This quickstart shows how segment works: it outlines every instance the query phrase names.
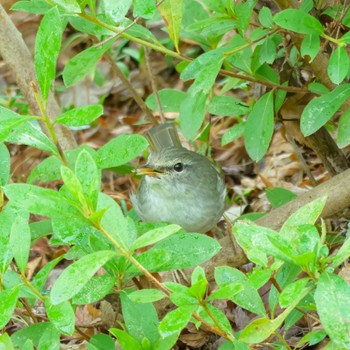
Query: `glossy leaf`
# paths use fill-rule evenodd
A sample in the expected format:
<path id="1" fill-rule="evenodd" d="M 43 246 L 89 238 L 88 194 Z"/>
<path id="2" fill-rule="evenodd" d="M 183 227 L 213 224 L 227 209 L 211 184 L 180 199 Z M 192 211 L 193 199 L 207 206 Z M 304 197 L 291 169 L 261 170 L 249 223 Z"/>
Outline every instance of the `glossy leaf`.
<path id="1" fill-rule="evenodd" d="M 156 228 L 147 232 L 141 236 L 133 243 L 132 248 L 133 249 L 135 249 L 142 248 L 160 241 L 166 238 L 179 231 L 181 228 L 180 226 L 172 224 L 164 227 Z"/>
<path id="2" fill-rule="evenodd" d="M 191 305 L 189 306 L 182 306 L 166 314 L 160 323 L 159 328 L 160 333 L 162 337 L 166 337 L 174 334 L 178 334 L 185 328 L 191 317 L 193 312 L 197 309 L 197 305 Z"/>
<path id="3" fill-rule="evenodd" d="M 314 17 L 310 15 L 302 10 L 296 9 L 289 9 L 282 11 L 275 15 L 273 19 L 276 24 L 285 29 L 293 31 L 297 33 L 306 34 L 323 34 L 323 29 L 322 24 Z"/>
<path id="4" fill-rule="evenodd" d="M 102 56 L 113 44 L 114 40 L 110 40 L 101 45 L 99 44 L 91 47 L 81 52 L 72 58 L 65 66 L 63 73 L 63 78 L 65 86 L 69 87 L 75 84 L 83 79 L 87 74 L 93 70 L 96 64 Z"/>
<path id="5" fill-rule="evenodd" d="M 25 145 L 32 146 L 39 149 L 43 150 L 53 155 L 58 155 L 58 149 L 54 144 L 44 133 L 40 128 L 39 124 L 34 121 L 29 122 L 24 123 L 16 128 L 6 139 L 7 142 Z"/>
<path id="6" fill-rule="evenodd" d="M 217 241 L 205 235 L 193 233 L 189 233 L 182 232 L 173 235 L 163 240 L 147 251 L 138 256 L 137 260 L 146 267 L 149 266 L 151 272 L 163 271 L 188 267 L 198 265 L 208 260 L 217 253 L 221 248 Z M 158 256 L 160 260 L 157 268 L 154 264 L 154 259 Z M 131 268 L 131 271 L 136 270 L 136 268 Z"/>
<path id="7" fill-rule="evenodd" d="M 26 1 L 18 1 L 12 5 L 11 10 L 16 11 L 23 11 L 35 14 L 44 14 L 52 8 L 53 7 L 44 0 L 40 0 L 30 1 L 24 0 Z"/>
<path id="8" fill-rule="evenodd" d="M 0 106 L 0 141 L 4 140 L 10 135 L 13 130 L 22 124 L 28 121 L 29 120 L 33 119 L 33 117 L 27 116 L 22 116 L 2 106 Z"/>
<path id="9" fill-rule="evenodd" d="M 193 139 L 204 121 L 205 115 L 206 102 L 208 95 L 201 91 L 194 95 L 194 96 L 189 93 L 185 99 L 182 103 L 180 109 L 180 121 L 181 129 L 184 135 L 189 139 Z"/>
<path id="10" fill-rule="evenodd" d="M 147 148 L 148 144 L 145 138 L 139 135 L 128 135 L 124 134 L 117 137 L 113 139 L 100 148 L 97 152 L 97 156 L 96 160 L 99 167 L 104 169 L 105 168 L 110 168 L 122 165 L 127 163 L 133 159 Z"/>
<path id="11" fill-rule="evenodd" d="M 75 329 L 75 314 L 73 309 L 71 305 L 66 301 L 56 305 L 52 304 L 50 299 L 46 297 L 45 302 L 46 313 L 49 319 L 58 330 L 62 333 L 66 335 L 72 335 Z"/>
<path id="12" fill-rule="evenodd" d="M 133 337 L 126 332 L 122 330 L 116 328 L 112 328 L 108 331 L 112 334 L 117 338 L 118 342 L 123 349 L 143 350 L 142 349 L 142 348 L 138 341 Z"/>
<path id="13" fill-rule="evenodd" d="M 101 184 L 101 172 L 98 168 L 93 158 L 86 150 L 82 150 L 78 157 L 76 161 L 75 168 L 76 176 L 80 183 L 82 188 L 82 192 L 86 199 L 90 207 L 95 211 L 97 203 Z"/>
<path id="14" fill-rule="evenodd" d="M 52 0 L 52 2 L 62 8 L 66 11 L 70 13 L 79 13 L 81 12 L 80 7 L 77 1 L 75 0 Z"/>
<path id="15" fill-rule="evenodd" d="M 337 275 L 325 272 L 323 272 L 319 278 L 314 297 L 321 322 L 328 335 L 339 348 L 350 348 L 350 287 L 342 278 Z"/>
<path id="16" fill-rule="evenodd" d="M 102 105 L 91 105 L 87 106 L 83 106 L 72 109 L 62 114 L 57 118 L 56 118 L 55 122 L 71 126 L 80 126 L 87 125 L 99 117 L 103 114 L 103 109 Z"/>
<path id="17" fill-rule="evenodd" d="M 210 101 L 208 105 L 208 112 L 212 114 L 223 116 L 235 116 L 247 114 L 249 111 L 249 107 L 241 102 L 240 100 L 229 96 L 214 96 Z"/>
<path id="18" fill-rule="evenodd" d="M 4 143 L 0 143 L 0 187 L 5 186 L 8 182 L 10 178 L 10 155 L 8 150 L 5 144 Z"/>
<path id="19" fill-rule="evenodd" d="M 49 217 L 65 218 L 73 216 L 82 217 L 79 211 L 68 203 L 62 194 L 54 190 L 42 188 L 32 185 L 16 183 L 5 186 L 4 190 L 8 198 L 16 204 L 32 213 Z"/>
<path id="20" fill-rule="evenodd" d="M 58 278 L 53 287 L 51 293 L 51 301 L 53 305 L 56 305 L 71 298 L 78 293 L 93 276 L 99 268 L 103 266 L 107 261 L 116 256 L 115 252 L 111 251 L 97 251 L 99 252 L 92 253 L 83 257 L 66 268 Z"/>
<path id="21" fill-rule="evenodd" d="M 142 342 L 143 338 L 147 338 L 151 343 L 155 342 L 159 338 L 158 327 L 158 318 L 157 313 L 153 305 L 150 303 L 142 304 L 144 303 L 137 303 L 131 300 L 125 292 L 122 292 L 120 295 L 122 310 L 126 328 L 129 334 L 133 337 L 140 343 Z"/>
<path id="22" fill-rule="evenodd" d="M 133 3 L 133 16 L 135 17 L 139 16 L 145 19 L 150 19 L 155 16 L 156 10 L 156 4 L 154 0 L 134 0 Z"/>
<path id="23" fill-rule="evenodd" d="M 13 255 L 17 265 L 22 274 L 25 275 L 26 268 L 29 256 L 30 251 L 31 239 L 31 234 L 28 222 L 29 214 L 27 217 L 23 215 L 17 215 L 12 225 L 10 239 L 10 244 Z"/>
<path id="24" fill-rule="evenodd" d="M 300 52 L 303 57 L 308 56 L 309 56 L 308 62 L 311 63 L 314 59 L 318 53 L 320 49 L 320 38 L 318 34 L 308 34 L 303 40 L 301 46 Z"/>
<path id="25" fill-rule="evenodd" d="M 284 288 L 281 294 L 279 299 L 281 307 L 284 308 L 288 307 L 298 296 L 303 290 L 306 286 L 309 281 L 309 278 L 302 278 L 289 284 L 286 288 Z"/>
<path id="26" fill-rule="evenodd" d="M 12 316 L 13 313 L 16 306 L 18 296 L 19 292 L 19 286 L 16 286 L 10 289 L 2 290 L 0 293 L 0 329 L 4 328 L 9 321 Z"/>
<path id="27" fill-rule="evenodd" d="M 182 101 L 186 98 L 186 93 L 182 91 L 173 89 L 163 89 L 158 92 L 158 93 L 163 112 L 179 112 Z M 157 111 L 157 107 L 155 99 L 154 94 L 152 94 L 146 99 L 146 103 L 149 108 L 155 111 Z"/>
<path id="28" fill-rule="evenodd" d="M 257 102 L 249 115 L 246 123 L 244 132 L 245 144 L 248 153 L 252 160 L 259 161 L 265 154 L 270 144 L 273 133 L 274 123 L 273 93 L 272 91 L 262 96 Z"/>
<path id="29" fill-rule="evenodd" d="M 35 45 L 35 69 L 44 102 L 48 99 L 49 93 L 55 78 L 56 70 L 56 63 L 60 48 L 64 27 L 57 7 L 54 7 L 46 13 L 41 22 L 37 33 Z"/>
<path id="30" fill-rule="evenodd" d="M 73 298 L 71 302 L 75 305 L 79 305 L 90 304 L 99 301 L 103 298 L 109 293 L 110 293 L 115 283 L 115 278 L 108 274 L 93 276 Z"/>
<path id="31" fill-rule="evenodd" d="M 144 289 L 142 290 L 138 290 L 128 294 L 128 297 L 131 301 L 139 303 L 151 303 L 162 299 L 167 296 L 161 291 L 157 289 Z"/>
<path id="32" fill-rule="evenodd" d="M 222 143 L 221 141 L 222 146 L 224 146 L 242 136 L 243 136 L 244 133 L 245 123 L 242 122 L 242 123 L 235 124 L 234 126 L 227 130 L 225 132 L 222 137 Z"/>
<path id="33" fill-rule="evenodd" d="M 132 0 L 126 0 L 122 1 L 117 1 L 119 2 L 111 1 L 102 1 L 99 5 L 99 7 L 102 13 L 105 13 L 111 17 L 116 22 L 118 22 L 122 20 L 126 15 L 132 4 Z"/>
<path id="34" fill-rule="evenodd" d="M 269 7 L 263 6 L 259 12 L 259 20 L 261 24 L 265 27 L 269 28 L 273 26 L 273 20 L 271 11 Z"/>
<path id="35" fill-rule="evenodd" d="M 13 344 L 9 335 L 5 332 L 0 335 L 0 349 L 3 350 L 14 350 Z"/>
<path id="36" fill-rule="evenodd" d="M 342 148 L 350 144 L 350 109 L 349 107 L 341 116 L 339 122 L 338 130 L 337 141 L 339 147 Z"/>
<path id="37" fill-rule="evenodd" d="M 338 46 L 333 53 L 330 58 L 328 64 L 328 74 L 331 80 L 334 84 L 339 84 L 344 80 L 348 73 L 350 65 L 348 53 L 344 47 L 340 47 Z"/>
<path id="38" fill-rule="evenodd" d="M 307 204 L 299 209 L 288 218 L 285 222 L 281 229 L 280 234 L 288 236 L 288 232 L 289 232 L 291 227 L 308 224 L 313 225 L 321 214 L 324 207 L 326 203 L 327 197 L 323 197 L 315 200 Z"/>
<path id="39" fill-rule="evenodd" d="M 174 1 L 170 0 L 165 0 L 159 5 L 159 10 L 166 24 L 169 36 L 174 44 L 177 51 L 180 52 L 179 45 L 180 34 L 182 18 L 183 14 L 183 0 Z"/>
<path id="40" fill-rule="evenodd" d="M 290 191 L 286 189 L 278 187 L 274 188 L 268 188 L 266 189 L 266 193 L 267 197 L 273 208 L 277 208 L 294 199 L 298 196 L 297 195 Z"/>
<path id="41" fill-rule="evenodd" d="M 230 284 L 238 284 L 242 286 L 242 290 L 232 295 L 230 298 L 232 301 L 248 311 L 254 312 L 255 314 L 264 316 L 266 313 L 263 303 L 259 294 L 255 288 L 251 285 L 249 281 L 243 273 L 236 269 L 230 267 L 220 266 L 215 269 L 215 280 L 220 288 Z"/>
<path id="42" fill-rule="evenodd" d="M 339 109 L 344 102 L 349 98 L 350 94 L 350 84 L 343 84 L 338 86 L 332 91 L 319 97 L 312 99 L 310 103 L 306 106 L 302 114 L 301 119 L 301 130 L 304 136 L 309 136 L 315 132 L 331 119 L 331 118 Z"/>

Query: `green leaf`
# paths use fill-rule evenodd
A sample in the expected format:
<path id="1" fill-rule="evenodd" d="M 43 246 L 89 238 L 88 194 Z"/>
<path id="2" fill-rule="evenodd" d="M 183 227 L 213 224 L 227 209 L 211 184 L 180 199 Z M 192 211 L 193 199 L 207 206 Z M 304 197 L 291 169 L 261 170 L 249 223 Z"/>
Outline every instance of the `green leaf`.
<path id="1" fill-rule="evenodd" d="M 4 107 L 0 106 L 0 141 L 2 141 L 6 139 L 11 133 L 14 129 L 28 121 L 33 119 L 33 117 L 29 116 L 22 116 Z"/>
<path id="2" fill-rule="evenodd" d="M 238 99 L 228 96 L 214 96 L 210 101 L 208 105 L 208 112 L 215 115 L 226 116 L 233 116 L 244 115 L 249 112 L 249 107 L 244 104 Z"/>
<path id="3" fill-rule="evenodd" d="M 297 346 L 305 345 L 307 342 L 309 346 L 310 346 L 314 345 L 320 342 L 327 336 L 327 332 L 323 330 L 318 330 L 307 333 L 305 336 L 304 336 L 298 341 Z"/>
<path id="4" fill-rule="evenodd" d="M 159 10 L 162 16 L 167 27 L 168 33 L 170 38 L 174 44 L 177 51 L 180 53 L 179 44 L 181 25 L 183 14 L 183 0 L 175 1 L 169 0 L 165 0 L 159 5 Z"/>
<path id="5" fill-rule="evenodd" d="M 259 57 L 259 60 L 260 64 L 265 64 L 263 63 L 271 64 L 273 63 L 276 57 L 277 52 L 276 51 L 276 45 L 272 37 L 267 37 L 263 42 L 261 46 Z"/>
<path id="6" fill-rule="evenodd" d="M 158 92 L 160 103 L 162 107 L 163 112 L 179 112 L 182 101 L 186 98 L 186 93 L 182 91 L 173 89 L 163 89 Z M 146 99 L 146 103 L 149 108 L 155 111 L 157 111 L 157 105 L 156 103 L 154 94 L 152 94 Z"/>
<path id="7" fill-rule="evenodd" d="M 307 57 L 307 61 L 310 63 L 312 62 L 318 53 L 320 48 L 320 38 L 318 34 L 310 34 L 306 36 L 305 37 L 302 42 L 300 52 L 302 57 L 309 56 L 309 60 Z"/>
<path id="8" fill-rule="evenodd" d="M 268 188 L 266 189 L 266 193 L 267 197 L 273 208 L 277 208 L 289 202 L 297 197 L 297 195 L 290 191 L 286 189 L 278 187 L 274 188 Z"/>
<path id="9" fill-rule="evenodd" d="M 240 2 L 236 4 L 235 5 L 234 7 L 237 20 L 237 28 L 240 34 L 244 37 L 249 25 L 252 15 L 253 10 L 257 2 L 257 0 L 249 0 L 245 2 Z"/>
<path id="10" fill-rule="evenodd" d="M 162 337 L 166 337 L 174 334 L 178 335 L 187 324 L 191 318 L 193 312 L 197 309 L 198 305 L 191 305 L 187 306 L 181 306 L 174 310 L 166 314 L 160 323 L 159 328 L 160 333 Z"/>
<path id="11" fill-rule="evenodd" d="M 344 80 L 348 73 L 350 65 L 348 53 L 344 47 L 340 47 L 338 46 L 333 53 L 330 58 L 328 64 L 328 73 L 329 77 L 334 84 L 339 84 Z"/>
<path id="12" fill-rule="evenodd" d="M 110 293 L 115 283 L 115 277 L 108 274 L 102 274 L 104 275 L 99 275 L 92 277 L 74 297 L 73 296 L 72 303 L 75 305 L 79 305 L 90 304 L 98 301 L 105 297 L 109 293 Z"/>
<path id="13" fill-rule="evenodd" d="M 42 95 L 43 100 L 47 101 L 52 84 L 55 78 L 56 70 L 56 63 L 60 48 L 64 27 L 57 7 L 54 7 L 46 13 L 41 22 L 37 33 L 35 45 L 35 68 Z"/>
<path id="14" fill-rule="evenodd" d="M 105 194 L 101 193 L 99 199 L 97 211 L 102 210 L 107 208 L 104 213 L 100 223 L 105 230 L 113 237 L 116 242 L 126 249 L 129 249 L 136 236 L 136 231 L 135 233 L 131 225 L 131 221 L 127 220 L 124 216 L 122 211 L 119 205 L 110 197 Z"/>
<path id="15" fill-rule="evenodd" d="M 37 349 L 40 350 L 60 350 L 60 334 L 58 330 L 51 324 L 51 326 L 46 329 L 44 333 L 43 332 L 39 341 Z"/>
<path id="16" fill-rule="evenodd" d="M 66 335 L 72 335 L 75 329 L 75 314 L 73 309 L 71 305 L 66 301 L 55 305 L 51 303 L 50 298 L 45 298 L 45 304 L 46 312 L 49 319 L 57 329 L 62 333 Z"/>
<path id="17" fill-rule="evenodd" d="M 269 28 L 273 26 L 273 20 L 271 11 L 268 7 L 264 6 L 263 6 L 259 12 L 259 15 L 258 15 L 260 23 L 265 27 Z"/>
<path id="18" fill-rule="evenodd" d="M 105 52 L 111 47 L 115 40 L 109 40 L 102 45 L 98 44 L 87 49 L 81 52 L 72 58 L 65 66 L 63 73 L 63 78 L 65 86 L 69 87 L 75 84 L 83 79 L 87 74 L 93 70 L 96 64 Z"/>
<path id="19" fill-rule="evenodd" d="M 48 182 L 56 180 L 61 179 L 61 174 L 60 170 L 62 165 L 63 165 L 61 161 L 56 157 L 50 157 L 45 159 L 34 168 L 28 177 L 27 182 L 31 184 L 35 182 Z M 81 152 L 83 150 L 87 151 L 94 159 L 95 151 L 91 147 L 84 145 L 75 149 L 64 152 L 66 158 L 71 168 L 75 167 L 76 160 Z"/>
<path id="20" fill-rule="evenodd" d="M 201 126 L 204 120 L 205 114 L 206 102 L 208 95 L 201 91 L 194 95 L 194 96 L 187 92 L 187 96 L 182 103 L 180 109 L 180 121 L 181 129 L 184 135 L 190 140 L 195 138 L 197 132 Z"/>
<path id="21" fill-rule="evenodd" d="M 284 308 L 288 307 L 298 296 L 304 289 L 309 281 L 309 278 L 306 277 L 293 282 L 283 289 L 282 293 L 281 293 L 279 298 L 280 304 L 281 307 Z"/>
<path id="22" fill-rule="evenodd" d="M 331 265 L 334 269 L 340 266 L 343 262 L 349 258 L 350 254 L 350 237 L 348 237 L 338 251 L 336 255 L 332 257 L 332 265 Z"/>
<path id="23" fill-rule="evenodd" d="M 106 262 L 116 256 L 116 253 L 112 251 L 97 251 L 99 252 L 92 253 L 83 257 L 66 268 L 58 278 L 53 287 L 51 293 L 51 301 L 53 305 L 56 305 L 71 298 L 78 293 L 93 276 L 99 268 L 103 266 Z"/>
<path id="24" fill-rule="evenodd" d="M 28 222 L 29 216 L 25 215 L 17 215 L 12 225 L 10 239 L 10 243 L 11 249 L 17 265 L 21 273 L 25 275 L 26 268 L 29 256 L 30 251 L 31 239 L 31 234 Z"/>
<path id="25" fill-rule="evenodd" d="M 255 314 L 264 316 L 266 313 L 263 303 L 259 294 L 255 288 L 251 285 L 249 281 L 243 273 L 236 269 L 230 267 L 224 266 L 220 266 L 215 269 L 215 280 L 220 288 L 225 286 L 229 284 L 241 284 L 242 290 L 234 294 L 229 298 L 238 305 L 247 310 L 255 313 Z"/>
<path id="26" fill-rule="evenodd" d="M 8 198 L 14 203 L 32 213 L 49 217 L 54 217 L 61 218 L 65 220 L 69 217 L 74 216 L 80 218 L 81 216 L 79 211 L 68 203 L 65 197 L 60 193 L 54 190 L 41 188 L 33 185 L 15 183 L 17 184 L 10 184 L 4 187 L 4 191 Z"/>
<path id="27" fill-rule="evenodd" d="M 103 105 L 89 105 L 87 106 L 83 106 L 72 109 L 62 114 L 57 118 L 56 118 L 55 122 L 71 126 L 80 126 L 87 125 L 99 117 L 103 114 Z"/>
<path id="28" fill-rule="evenodd" d="M 26 145 L 31 146 L 45 151 L 53 155 L 58 155 L 59 153 L 58 149 L 53 143 L 43 132 L 40 128 L 39 124 L 35 121 L 29 121 L 17 127 L 6 139 L 7 142 Z"/>
<path id="29" fill-rule="evenodd" d="M 167 257 L 160 260 L 158 268 L 151 270 L 151 272 L 163 271 L 188 267 L 198 265 L 208 260 L 216 254 L 221 248 L 217 241 L 203 234 L 189 233 L 183 231 L 183 232 L 173 235 L 164 240 L 163 240 L 147 251 L 139 255 L 137 259 L 140 263 L 146 267 L 147 265 L 151 264 L 155 257 L 166 253 Z M 131 268 L 131 271 L 136 270 L 136 268 Z"/>
<path id="30" fill-rule="evenodd" d="M 142 290 L 138 290 L 128 294 L 129 299 L 134 302 L 139 303 L 151 303 L 162 299 L 167 296 L 161 291 L 156 289 L 144 289 Z"/>
<path id="31" fill-rule="evenodd" d="M 82 187 L 74 172 L 69 168 L 65 166 L 61 166 L 61 173 L 66 189 L 69 191 L 79 204 L 81 204 L 83 208 L 83 210 L 86 209 L 86 202 L 83 193 Z"/>
<path id="32" fill-rule="evenodd" d="M 323 34 L 323 29 L 322 24 L 314 17 L 310 15 L 302 10 L 296 9 L 287 9 L 280 12 L 275 15 L 273 19 L 276 24 L 285 29 L 293 31 L 297 33 L 306 34 Z"/>
<path id="33" fill-rule="evenodd" d="M 9 333 L 2 333 L 0 336 L 0 350 L 14 350 L 13 344 L 9 335 L 7 334 Z"/>
<path id="34" fill-rule="evenodd" d="M 315 200 L 307 204 L 299 209 L 288 218 L 285 222 L 280 231 L 280 234 L 287 237 L 292 227 L 308 224 L 313 225 L 321 214 L 324 207 L 326 203 L 327 197 L 323 197 Z"/>
<path id="35" fill-rule="evenodd" d="M 232 300 L 233 296 L 234 296 L 245 289 L 241 283 L 229 283 L 219 287 L 218 289 L 211 293 L 209 297 L 205 301 L 210 301 L 220 299 L 228 299 Z"/>
<path id="36" fill-rule="evenodd" d="M 164 239 L 180 230 L 181 228 L 180 226 L 173 224 L 163 227 L 156 228 L 147 232 L 141 236 L 133 243 L 132 248 L 133 250 L 147 246 L 158 242 Z"/>
<path id="37" fill-rule="evenodd" d="M 314 297 L 321 322 L 324 328 L 333 342 L 340 348 L 350 348 L 350 287 L 342 278 L 337 275 L 323 272 L 319 278 Z"/>
<path id="38" fill-rule="evenodd" d="M 18 1 L 12 5 L 11 10 L 14 11 L 23 11 L 32 13 L 37 14 L 44 14 L 52 8 L 52 6 L 45 1 L 43 0 L 34 0 L 30 1 Z"/>
<path id="39" fill-rule="evenodd" d="M 123 1 L 117 1 L 119 2 L 111 1 L 101 1 L 101 3 L 99 3 L 99 6 L 101 13 L 105 13 L 109 15 L 116 22 L 118 22 L 122 20 L 126 15 L 132 3 L 132 0 L 125 0 Z"/>
<path id="40" fill-rule="evenodd" d="M 118 342 L 123 349 L 143 350 L 142 349 L 142 348 L 138 341 L 133 337 L 126 332 L 116 328 L 112 328 L 108 331 L 112 334 L 117 338 Z"/>
<path id="41" fill-rule="evenodd" d="M 111 337 L 107 335 L 102 333 L 98 333 L 91 337 L 90 340 L 89 344 L 87 346 L 87 350 L 115 350 L 115 340 Z"/>
<path id="42" fill-rule="evenodd" d="M 143 304 L 145 303 L 137 303 L 131 300 L 125 292 L 121 292 L 120 297 L 122 307 L 122 311 L 126 328 L 129 334 L 133 337 L 140 343 L 142 342 L 143 338 L 147 338 L 151 343 L 155 342 L 159 338 L 158 327 L 158 318 L 157 313 L 154 307 L 151 303 Z"/>
<path id="43" fill-rule="evenodd" d="M 8 150 L 5 144 L 4 143 L 0 143 L 0 187 L 5 186 L 8 182 L 10 178 L 10 155 Z"/>
<path id="44" fill-rule="evenodd" d="M 265 94 L 257 101 L 248 117 L 245 127 L 244 134 L 245 142 L 245 146 L 250 157 L 255 161 L 259 161 L 265 154 L 269 146 L 273 133 L 274 124 L 273 91 Z"/>
<path id="45" fill-rule="evenodd" d="M 0 292 L 0 329 L 4 328 L 9 321 L 13 315 L 14 310 L 16 306 L 18 296 L 19 292 L 19 286 L 12 287 L 14 288 L 4 290 Z"/>
<path id="46" fill-rule="evenodd" d="M 221 141 L 222 146 L 224 146 L 238 138 L 244 135 L 245 123 L 241 122 L 243 123 L 238 123 L 236 124 L 231 128 L 225 131 L 225 132 L 222 137 L 222 143 Z"/>
<path id="47" fill-rule="evenodd" d="M 55 327 L 51 324 L 53 323 L 45 322 L 40 322 L 31 325 L 25 328 L 23 328 L 14 333 L 11 338 L 15 346 L 19 348 L 28 340 L 31 340 L 36 347 L 39 343 L 40 339 L 44 333 L 48 332 Z"/>
<path id="48" fill-rule="evenodd" d="M 321 83 L 315 81 L 308 84 L 308 89 L 309 91 L 319 95 L 327 94 L 329 91 L 329 89 Z"/>
<path id="49" fill-rule="evenodd" d="M 312 99 L 310 103 L 306 106 L 302 114 L 301 119 L 301 130 L 304 136 L 308 136 L 312 134 L 322 127 L 326 123 L 330 120 L 332 116 L 336 113 L 344 102 L 349 98 L 350 94 L 350 84 L 344 84 L 337 86 L 334 90 L 319 97 Z"/>
<path id="50" fill-rule="evenodd" d="M 156 4 L 155 0 L 134 0 L 133 3 L 133 16 L 135 17 L 139 16 L 145 19 L 149 19 L 153 18 L 156 12 Z"/>
<path id="51" fill-rule="evenodd" d="M 49 275 L 55 266 L 62 260 L 64 256 L 62 255 L 56 258 L 57 259 L 52 260 L 43 267 L 34 277 L 32 281 L 32 285 L 37 289 L 40 291 L 40 290 L 44 288 L 46 282 L 49 276 Z"/>
<path id="52" fill-rule="evenodd" d="M 124 134 L 117 137 L 113 139 L 103 146 L 97 151 L 97 155 L 96 162 L 100 168 L 109 168 L 119 166 L 125 164 L 133 159 L 147 148 L 148 144 L 145 138 L 139 135 L 128 135 Z"/>
<path id="53" fill-rule="evenodd" d="M 350 109 L 349 107 L 341 116 L 339 122 L 338 129 L 337 142 L 339 147 L 342 148 L 350 144 Z"/>
<path id="54" fill-rule="evenodd" d="M 77 1 L 75 0 L 52 0 L 52 2 L 62 8 L 66 11 L 70 13 L 80 13 L 81 11 L 80 7 Z"/>
<path id="55" fill-rule="evenodd" d="M 78 157 L 76 161 L 75 168 L 76 176 L 80 183 L 82 188 L 82 192 L 89 206 L 92 210 L 96 209 L 101 183 L 101 172 L 98 168 L 93 158 L 86 150 L 82 150 Z"/>

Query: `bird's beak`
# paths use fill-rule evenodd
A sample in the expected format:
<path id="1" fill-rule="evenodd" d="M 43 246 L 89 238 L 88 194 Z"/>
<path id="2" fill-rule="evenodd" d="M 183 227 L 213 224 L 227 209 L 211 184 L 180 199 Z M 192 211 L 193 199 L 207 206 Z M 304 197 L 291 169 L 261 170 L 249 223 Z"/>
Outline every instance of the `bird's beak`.
<path id="1" fill-rule="evenodd" d="M 142 175 L 154 176 L 156 177 L 163 173 L 162 171 L 158 170 L 155 169 L 147 165 L 142 167 L 141 167 L 134 170 L 133 172 L 137 175 L 144 176 Z"/>

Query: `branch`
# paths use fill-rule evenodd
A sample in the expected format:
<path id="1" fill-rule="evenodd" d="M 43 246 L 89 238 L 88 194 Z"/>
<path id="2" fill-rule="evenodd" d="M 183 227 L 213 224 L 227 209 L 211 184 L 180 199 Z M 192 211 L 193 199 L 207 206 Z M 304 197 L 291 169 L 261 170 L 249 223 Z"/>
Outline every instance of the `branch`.
<path id="1" fill-rule="evenodd" d="M 35 99 L 34 92 L 31 87 L 33 83 L 38 85 L 35 73 L 33 58 L 28 48 L 23 40 L 22 35 L 17 29 L 2 6 L 0 4 L 0 53 L 4 61 L 15 78 L 19 87 L 26 99 L 33 115 L 40 115 L 40 111 Z M 57 124 L 55 125 L 55 129 L 60 147 L 64 150 L 76 148 L 77 145 L 72 132 L 65 126 Z M 52 93 L 51 93 L 48 100 L 47 110 L 50 120 L 53 121 L 61 112 L 60 108 Z"/>

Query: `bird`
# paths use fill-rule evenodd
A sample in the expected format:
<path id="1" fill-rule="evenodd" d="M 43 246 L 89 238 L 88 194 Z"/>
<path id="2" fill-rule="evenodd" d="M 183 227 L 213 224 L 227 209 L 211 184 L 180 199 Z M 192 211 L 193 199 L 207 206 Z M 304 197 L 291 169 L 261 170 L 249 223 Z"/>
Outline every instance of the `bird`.
<path id="1" fill-rule="evenodd" d="M 215 226 L 223 214 L 225 207 L 226 188 L 223 175 L 217 165 L 205 156 L 189 150 L 183 147 L 171 127 L 164 125 L 159 133 L 149 133 L 148 137 L 151 149 L 147 164 L 136 169 L 136 174 L 142 176 L 137 192 L 131 194 L 131 200 L 137 214 L 145 222 L 157 222 L 161 221 L 179 225 L 187 231 L 203 233 L 208 231 Z M 168 129 L 164 136 L 164 128 Z M 161 139 L 156 136 L 162 134 Z"/>

